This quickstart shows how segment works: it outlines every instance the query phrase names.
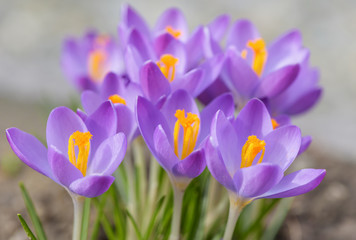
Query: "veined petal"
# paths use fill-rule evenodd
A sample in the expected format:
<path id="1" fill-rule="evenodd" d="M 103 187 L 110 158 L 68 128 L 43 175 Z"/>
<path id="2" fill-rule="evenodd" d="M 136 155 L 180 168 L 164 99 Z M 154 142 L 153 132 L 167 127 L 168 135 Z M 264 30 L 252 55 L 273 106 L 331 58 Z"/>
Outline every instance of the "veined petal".
<path id="1" fill-rule="evenodd" d="M 173 146 L 171 145 L 163 128 L 162 125 L 158 125 L 155 130 L 153 135 L 154 147 L 155 151 L 154 152 L 156 158 L 159 163 L 166 171 L 171 172 L 173 167 L 179 160 L 177 156 L 175 154 L 173 150 Z"/>
<path id="2" fill-rule="evenodd" d="M 299 151 L 301 142 L 301 133 L 299 128 L 295 126 L 290 125 L 288 126 L 284 126 L 276 129 L 269 133 L 264 139 L 266 146 L 263 162 L 275 164 L 279 166 L 283 171 L 287 169 L 296 157 Z"/>
<path id="3" fill-rule="evenodd" d="M 303 169 L 292 173 L 284 177 L 280 182 L 267 192 L 258 198 L 280 198 L 291 197 L 303 194 L 308 192 L 312 190 L 317 187 L 326 175 L 326 171 L 323 169 Z"/>
<path id="4" fill-rule="evenodd" d="M 204 150 L 200 149 L 193 152 L 187 157 L 184 159 L 177 162 L 173 167 L 172 172 L 175 177 L 181 177 L 194 178 L 200 175 L 204 170 L 206 166 L 205 158 L 204 154 Z"/>
<path id="5" fill-rule="evenodd" d="M 88 168 L 88 175 L 96 174 L 107 175 L 111 175 L 118 167 L 122 161 L 126 152 L 127 144 L 125 135 L 122 132 L 108 138 L 101 143 L 96 151 L 93 159 L 90 164 Z"/>
<path id="6" fill-rule="evenodd" d="M 115 178 L 111 176 L 93 175 L 89 175 L 87 176 L 76 180 L 76 181 L 72 182 L 70 186 L 69 185 L 69 190 L 79 195 L 90 198 L 96 197 L 102 194 L 107 191 L 113 182 Z"/>
<path id="7" fill-rule="evenodd" d="M 155 103 L 156 102 L 163 96 L 168 95 L 170 92 L 170 86 L 168 81 L 163 74 L 159 68 L 154 62 L 150 61 L 148 61 L 142 68 L 140 72 L 140 80 L 143 92 L 151 101 Z"/>
<path id="8" fill-rule="evenodd" d="M 70 109 L 66 107 L 58 107 L 53 110 L 50 114 L 47 123 L 46 134 L 47 142 L 47 146 L 52 146 L 52 145 L 62 153 L 68 153 L 68 141 L 70 137 L 73 133 L 77 131 L 84 132 L 88 131 L 86 126 L 80 117 Z"/>
<path id="9" fill-rule="evenodd" d="M 205 141 L 204 148 L 206 163 L 209 170 L 212 175 L 217 181 L 228 189 L 234 192 L 236 192 L 236 191 L 232 177 L 229 173 L 223 160 L 219 151 L 218 146 L 213 146 L 209 138 L 207 141 Z"/>
<path id="10" fill-rule="evenodd" d="M 83 178 L 83 175 L 81 171 L 73 165 L 65 155 L 57 150 L 54 146 L 50 146 L 48 150 L 48 160 L 51 168 L 56 180 L 63 185 L 67 187 L 74 181 L 80 178 Z"/>
<path id="11" fill-rule="evenodd" d="M 260 164 L 238 169 L 235 174 L 233 178 L 237 192 L 240 197 L 249 198 L 254 198 L 268 191 L 274 186 L 281 180 L 283 176 L 283 172 L 281 168 L 277 165 L 262 163 Z"/>
<path id="12" fill-rule="evenodd" d="M 16 128 L 10 128 L 6 130 L 6 136 L 11 148 L 14 152 L 20 159 L 22 161 L 27 165 L 36 171 L 52 179 L 55 179 L 49 165 L 47 158 L 47 150 L 39 140 L 33 136 Z"/>
<path id="13" fill-rule="evenodd" d="M 239 137 L 239 141 L 238 145 L 243 146 L 247 140 L 248 136 L 253 135 L 257 136 L 257 138 L 262 139 L 270 132 L 273 130 L 272 125 L 271 118 L 264 104 L 260 100 L 256 99 L 251 99 L 246 105 L 240 112 L 235 120 L 234 125 L 236 132 Z"/>

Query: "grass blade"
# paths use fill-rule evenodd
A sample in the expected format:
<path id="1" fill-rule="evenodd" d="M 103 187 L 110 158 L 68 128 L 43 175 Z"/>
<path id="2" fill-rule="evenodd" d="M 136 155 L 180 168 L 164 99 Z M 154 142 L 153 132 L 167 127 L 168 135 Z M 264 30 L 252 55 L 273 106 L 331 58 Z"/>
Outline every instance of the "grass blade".
<path id="1" fill-rule="evenodd" d="M 26 222 L 21 215 L 22 214 L 17 214 L 21 223 L 21 224 L 23 228 L 30 240 L 37 240 L 35 236 L 32 232 L 28 226 Z"/>
<path id="2" fill-rule="evenodd" d="M 45 240 L 47 239 L 40 220 L 36 212 L 35 208 L 31 199 L 23 183 L 19 183 L 19 184 L 24 201 L 31 220 L 34 226 L 35 230 L 36 233 L 39 240 Z"/>
<path id="3" fill-rule="evenodd" d="M 88 239 L 88 229 L 89 225 L 90 209 L 90 204 L 91 200 L 90 198 L 86 198 L 84 203 L 83 212 L 82 224 L 81 231 L 81 240 L 85 240 Z"/>
<path id="4" fill-rule="evenodd" d="M 140 232 L 136 222 L 133 217 L 128 210 L 127 212 L 126 210 L 127 215 L 131 222 L 133 226 L 137 236 L 137 239 L 142 240 L 142 236 Z"/>
<path id="5" fill-rule="evenodd" d="M 146 240 L 148 240 L 151 235 L 151 233 L 153 229 L 156 218 L 163 205 L 165 196 L 161 197 L 157 204 L 157 206 L 153 214 L 151 219 L 147 230 L 144 238 Z"/>

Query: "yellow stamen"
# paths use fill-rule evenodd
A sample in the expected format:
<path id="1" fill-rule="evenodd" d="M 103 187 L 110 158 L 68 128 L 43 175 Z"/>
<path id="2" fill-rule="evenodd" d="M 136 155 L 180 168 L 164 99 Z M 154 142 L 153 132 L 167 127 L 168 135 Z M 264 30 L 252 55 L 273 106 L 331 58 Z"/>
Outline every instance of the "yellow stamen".
<path id="1" fill-rule="evenodd" d="M 241 168 L 243 168 L 251 166 L 256 156 L 262 151 L 261 155 L 257 163 L 258 164 L 262 162 L 265 151 L 265 147 L 266 143 L 262 140 L 260 140 L 254 135 L 252 135 L 248 137 L 248 139 L 242 148 L 241 157 Z"/>
<path id="2" fill-rule="evenodd" d="M 105 67 L 107 59 L 107 55 L 105 51 L 101 49 L 96 49 L 98 50 L 93 50 L 89 55 L 88 61 L 89 75 L 94 82 L 101 82 L 103 79 L 106 72 L 105 71 Z"/>
<path id="3" fill-rule="evenodd" d="M 90 140 L 92 136 L 89 131 L 84 133 L 79 131 L 75 131 L 70 137 L 68 143 L 68 154 L 69 160 L 76 168 L 82 172 L 83 176 L 87 175 L 86 174 L 88 160 L 90 149 Z M 75 147 L 76 145 L 78 148 L 78 155 L 76 158 Z"/>
<path id="4" fill-rule="evenodd" d="M 200 121 L 199 117 L 195 114 L 191 113 L 192 112 L 187 113 L 187 117 L 185 117 L 185 110 L 180 110 L 178 109 L 175 114 L 175 116 L 177 119 L 174 129 L 174 151 L 177 157 L 181 159 L 181 160 L 185 158 L 194 150 L 196 143 L 200 126 Z M 183 143 L 182 147 L 181 156 L 179 156 L 179 136 L 180 126 L 184 127 L 183 128 Z"/>
<path id="5" fill-rule="evenodd" d="M 118 104 L 117 103 L 126 105 L 126 103 L 125 99 L 118 95 L 119 94 L 113 94 L 115 95 L 111 95 L 108 99 L 114 104 Z"/>
<path id="6" fill-rule="evenodd" d="M 157 65 L 158 65 L 161 71 L 167 79 L 171 82 L 174 80 L 175 76 L 175 67 L 178 61 L 178 58 L 176 58 L 173 56 L 169 54 L 165 54 L 161 56 L 160 61 L 157 61 Z"/>
<path id="7" fill-rule="evenodd" d="M 170 26 L 168 26 L 165 28 L 166 32 L 167 32 L 173 36 L 173 37 L 177 39 L 178 38 L 180 37 L 181 33 L 181 31 L 174 29 Z"/>
<path id="8" fill-rule="evenodd" d="M 277 128 L 277 126 L 278 128 L 280 124 L 274 119 L 272 117 L 271 121 L 272 121 L 273 130 Z"/>
<path id="9" fill-rule="evenodd" d="M 258 76 L 261 76 L 267 57 L 267 52 L 264 40 L 260 38 L 259 38 L 254 41 L 250 40 L 249 42 L 248 40 L 247 47 L 248 47 L 252 49 L 254 53 L 254 55 L 252 67 Z"/>

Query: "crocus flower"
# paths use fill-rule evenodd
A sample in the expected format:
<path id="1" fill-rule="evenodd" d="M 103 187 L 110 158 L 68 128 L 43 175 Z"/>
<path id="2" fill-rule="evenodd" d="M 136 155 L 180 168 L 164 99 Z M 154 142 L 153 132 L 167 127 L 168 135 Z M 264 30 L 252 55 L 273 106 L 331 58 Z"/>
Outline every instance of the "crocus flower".
<path id="1" fill-rule="evenodd" d="M 220 108 L 228 116 L 233 116 L 234 110 L 234 106 L 232 96 L 228 94 L 222 95 L 216 99 L 199 113 L 198 109 L 192 97 L 185 91 L 181 90 L 177 90 L 168 97 L 160 110 L 149 101 L 143 97 L 139 97 L 137 103 L 137 116 L 139 128 L 144 139 L 148 147 L 159 163 L 167 172 L 176 186 L 183 189 L 188 185 L 192 178 L 196 177 L 205 169 L 205 163 L 203 151 L 201 143 L 209 133 L 209 127 L 212 119 L 216 111 Z"/>
<path id="2" fill-rule="evenodd" d="M 205 146 L 207 164 L 209 169 L 213 176 L 233 194 L 245 203 L 258 198 L 274 198 L 291 197 L 305 193 L 315 188 L 321 181 L 325 175 L 325 170 L 321 169 L 303 169 L 293 173 L 283 176 L 284 171 L 289 167 L 297 155 L 299 151 L 301 143 L 301 133 L 299 127 L 288 125 L 273 130 L 272 120 L 264 104 L 257 99 L 253 99 L 245 106 L 234 121 L 229 121 L 221 111 L 216 114 L 211 126 L 211 135 Z"/>
<path id="3" fill-rule="evenodd" d="M 128 75 L 133 82 L 139 83 L 143 81 L 140 72 L 149 65 L 150 69 L 154 64 L 166 81 L 165 86 L 172 85 L 172 91 L 179 89 L 185 89 L 194 96 L 198 95 L 201 92 L 219 75 L 223 60 L 223 54 L 217 54 L 203 61 L 203 52 L 202 48 L 205 36 L 203 27 L 199 27 L 191 36 L 188 36 L 185 18 L 179 10 L 174 8 L 166 10 L 159 19 L 154 31 L 149 30 L 144 20 L 130 7 L 125 6 L 122 14 L 123 18 L 120 24 L 119 29 L 120 35 L 123 39 L 125 50 L 125 61 Z M 153 84 L 149 84 L 148 88 L 163 88 Z M 179 35 L 173 28 L 183 29 Z M 155 69 L 150 71 L 156 71 Z"/>
<path id="4" fill-rule="evenodd" d="M 283 93 L 297 80 L 304 83 L 296 83 L 297 86 L 289 91 L 303 92 L 295 95 L 299 95 L 309 94 L 310 88 L 302 85 L 311 85 L 315 90 L 317 80 L 310 77 L 303 76 L 303 80 L 297 78 L 305 71 L 309 72 L 304 74 L 310 74 L 308 63 L 309 51 L 303 47 L 299 31 L 291 31 L 282 36 L 268 46 L 260 36 L 257 30 L 252 23 L 246 20 L 239 20 L 233 26 L 228 36 L 227 41 L 226 60 L 222 75 L 225 84 L 235 93 L 237 101 L 243 105 L 250 99 L 254 97 L 272 99 L 277 97 Z M 311 100 L 304 100 L 315 103 L 315 99 L 320 95 L 314 94 Z M 310 84 L 305 82 L 310 80 Z"/>
<path id="5" fill-rule="evenodd" d="M 120 74 L 124 73 L 123 68 L 123 58 L 121 49 L 112 37 L 108 35 L 100 35 L 94 31 L 90 31 L 80 39 L 70 38 L 64 41 L 62 51 L 61 62 L 63 70 L 67 77 L 80 92 L 88 89 L 96 91 L 102 82 L 105 75 L 109 72 L 114 72 Z"/>
<path id="6" fill-rule="evenodd" d="M 46 132 L 48 149 L 38 140 L 33 136 L 16 128 L 11 128 L 6 131 L 8 141 L 15 154 L 26 164 L 33 169 L 50 178 L 65 188 L 72 194 L 91 198 L 100 195 L 108 190 L 114 179 L 112 175 L 123 159 L 126 149 L 126 140 L 124 134 L 120 133 L 116 133 L 116 115 L 111 103 L 107 101 L 100 106 L 93 114 L 89 115 L 85 122 L 75 113 L 66 107 L 58 107 L 51 112 L 48 119 Z"/>
<path id="7" fill-rule="evenodd" d="M 211 126 L 211 135 L 208 141 L 205 142 L 205 153 L 208 169 L 216 180 L 229 190 L 230 196 L 230 210 L 228 223 L 225 232 L 224 239 L 231 239 L 232 233 L 240 211 L 253 200 L 261 198 L 280 198 L 296 196 L 310 191 L 320 184 L 326 173 L 324 169 L 303 169 L 284 176 L 284 172 L 291 164 L 297 155 L 299 151 L 301 143 L 301 133 L 299 127 L 288 125 L 273 130 L 272 120 L 264 104 L 259 100 L 253 99 L 243 108 L 234 121 L 229 121 L 221 111 L 217 112 Z"/>
<path id="8" fill-rule="evenodd" d="M 132 141 L 138 134 L 138 130 L 134 114 L 137 96 L 142 96 L 141 89 L 137 84 L 127 79 L 122 76 L 119 76 L 113 73 L 108 73 L 105 77 L 102 84 L 97 92 L 89 90 L 84 91 L 81 96 L 82 104 L 85 112 L 90 115 L 96 111 L 100 106 L 104 102 L 109 100 L 112 102 L 117 114 L 117 133 L 121 132 L 125 134 L 128 142 L 132 142 Z M 87 118 L 86 117 L 86 113 L 80 112 L 83 119 Z"/>

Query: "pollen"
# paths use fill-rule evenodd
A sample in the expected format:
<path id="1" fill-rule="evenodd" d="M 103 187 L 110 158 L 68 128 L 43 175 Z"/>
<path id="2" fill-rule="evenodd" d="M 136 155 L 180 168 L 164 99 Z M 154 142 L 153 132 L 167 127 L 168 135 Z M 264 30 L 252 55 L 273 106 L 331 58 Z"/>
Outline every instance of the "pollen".
<path id="1" fill-rule="evenodd" d="M 185 110 L 180 110 L 178 109 L 175 114 L 175 116 L 177 119 L 174 129 L 174 151 L 176 155 L 179 159 L 183 159 L 185 158 L 194 150 L 196 143 L 199 131 L 200 125 L 200 120 L 196 113 L 194 114 L 190 112 L 185 115 Z M 179 154 L 179 137 L 180 127 L 184 128 L 183 129 L 183 142 L 182 147 L 181 154 Z"/>
<path id="2" fill-rule="evenodd" d="M 76 168 L 82 172 L 83 176 L 87 175 L 86 174 L 88 160 L 90 149 L 90 140 L 92 136 L 90 132 L 85 132 L 75 131 L 70 137 L 68 143 L 68 154 L 69 160 Z M 77 146 L 77 157 L 76 155 L 76 151 L 75 146 Z"/>
<path id="3" fill-rule="evenodd" d="M 248 139 L 242 148 L 241 157 L 241 168 L 243 168 L 251 166 L 253 162 L 257 155 L 261 152 L 261 154 L 257 164 L 261 163 L 263 159 L 265 151 L 265 147 L 266 143 L 262 140 L 258 139 L 255 135 L 252 135 L 248 137 Z"/>
<path id="4" fill-rule="evenodd" d="M 280 125 L 276 120 L 272 118 L 271 120 L 272 124 L 273 130 L 280 126 Z"/>
<path id="5" fill-rule="evenodd" d="M 157 64 L 164 76 L 166 77 L 169 82 L 171 82 L 174 80 L 175 76 L 175 71 L 176 65 L 178 62 L 178 58 L 176 58 L 172 55 L 168 54 L 165 54 L 161 56 L 160 61 L 157 61 Z"/>
<path id="6" fill-rule="evenodd" d="M 114 104 L 122 104 L 126 105 L 126 103 L 125 99 L 118 95 L 119 94 L 115 94 L 110 96 L 109 96 L 108 100 L 109 100 Z"/>
<path id="7" fill-rule="evenodd" d="M 181 31 L 175 29 L 174 30 L 172 26 L 168 26 L 165 28 L 166 32 L 167 32 L 175 38 L 178 39 L 181 35 Z"/>
<path id="8" fill-rule="evenodd" d="M 95 82 L 101 82 L 103 79 L 106 72 L 105 73 L 107 59 L 107 55 L 105 51 L 101 49 L 97 49 L 90 52 L 88 60 L 88 64 L 89 74 L 90 78 Z"/>

